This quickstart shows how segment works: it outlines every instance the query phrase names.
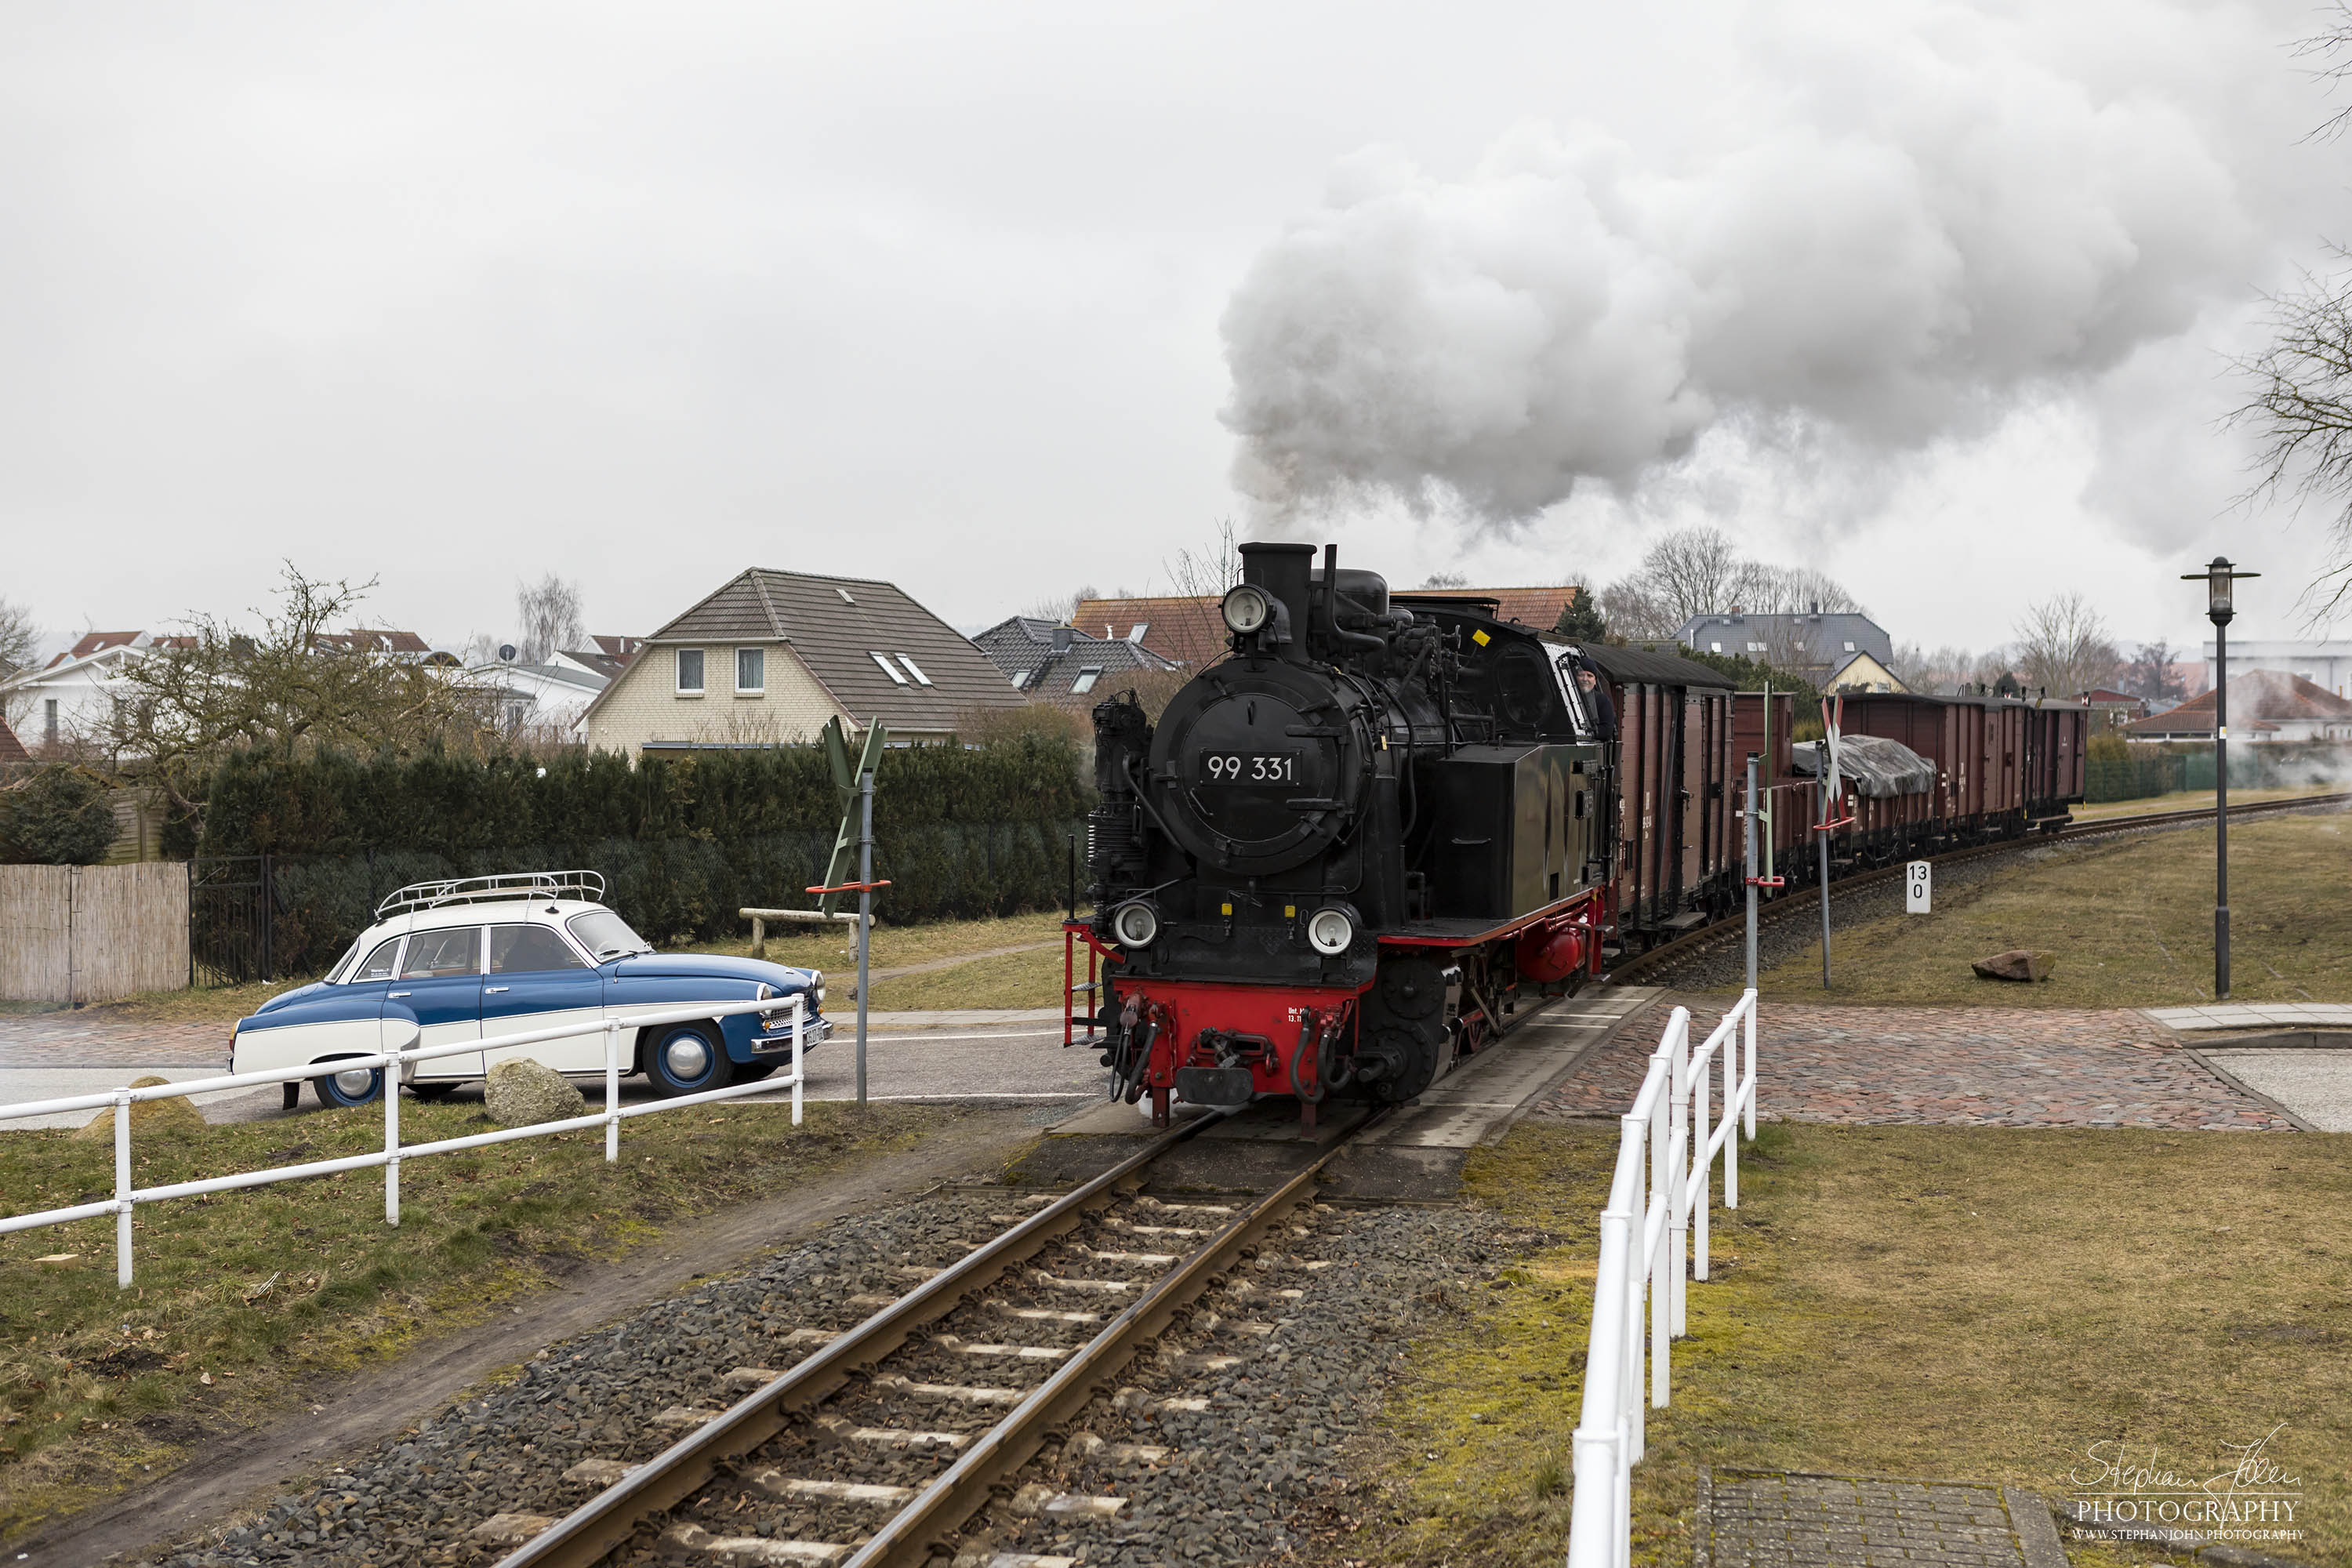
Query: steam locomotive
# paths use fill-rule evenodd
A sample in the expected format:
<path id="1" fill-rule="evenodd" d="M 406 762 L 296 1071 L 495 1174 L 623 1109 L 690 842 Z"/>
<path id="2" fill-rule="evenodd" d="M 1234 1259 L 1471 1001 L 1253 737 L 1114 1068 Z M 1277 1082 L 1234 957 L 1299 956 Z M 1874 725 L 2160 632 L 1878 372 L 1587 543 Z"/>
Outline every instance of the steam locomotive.
<path id="1" fill-rule="evenodd" d="M 1097 1020 L 1116 1086 L 1132 1104 L 1149 1093 L 1155 1121 L 1165 1121 L 1171 1096 L 1211 1105 L 1294 1094 L 1307 1122 L 1331 1096 L 1398 1103 L 1421 1094 L 1457 1059 L 1496 1039 L 1518 1011 L 1597 974 L 1608 902 L 1615 798 L 1605 718 L 1589 700 L 1583 651 L 1495 616 L 1489 602 L 1392 594 L 1379 574 L 1338 567 L 1336 547 L 1266 542 L 1242 545 L 1243 579 L 1221 603 L 1232 653 L 1182 687 L 1154 726 L 1133 700 L 1115 697 L 1094 709 L 1098 806 L 1089 817 L 1087 861 L 1094 913 L 1084 933 L 1106 960 Z"/>

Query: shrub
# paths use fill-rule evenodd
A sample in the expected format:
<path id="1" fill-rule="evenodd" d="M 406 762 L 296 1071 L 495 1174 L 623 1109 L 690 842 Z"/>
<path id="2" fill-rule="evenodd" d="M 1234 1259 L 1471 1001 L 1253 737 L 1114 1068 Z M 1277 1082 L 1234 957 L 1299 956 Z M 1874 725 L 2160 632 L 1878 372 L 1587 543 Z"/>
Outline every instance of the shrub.
<path id="1" fill-rule="evenodd" d="M 121 833 L 104 785 L 78 766 L 61 763 L 38 769 L 0 796 L 0 858 L 13 862 L 57 865 L 88 865 L 100 860 Z"/>

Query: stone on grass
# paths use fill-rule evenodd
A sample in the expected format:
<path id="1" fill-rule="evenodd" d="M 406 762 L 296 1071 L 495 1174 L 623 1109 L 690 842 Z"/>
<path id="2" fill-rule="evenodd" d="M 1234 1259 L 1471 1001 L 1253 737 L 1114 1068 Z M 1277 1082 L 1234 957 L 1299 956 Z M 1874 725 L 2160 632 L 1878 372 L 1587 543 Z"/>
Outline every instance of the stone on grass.
<path id="1" fill-rule="evenodd" d="M 530 1058 L 509 1058 L 490 1067 L 485 1083 L 485 1105 L 491 1118 L 509 1127 L 532 1124 L 582 1115 L 585 1102 L 580 1091 L 555 1070 Z"/>
<path id="2" fill-rule="evenodd" d="M 134 1102 L 130 1109 L 130 1122 L 134 1140 L 160 1133 L 181 1134 L 201 1133 L 209 1126 L 201 1112 L 184 1096 Z M 74 1140 L 111 1141 L 114 1135 L 114 1108 L 109 1106 L 91 1121 L 71 1133 Z M 129 1087 L 136 1089 L 166 1085 L 170 1079 L 151 1074 L 132 1080 Z"/>
<path id="3" fill-rule="evenodd" d="M 2049 976 L 2049 965 L 2042 956 L 2029 950 L 2011 950 L 1975 962 L 1972 966 L 1976 974 L 1983 978 L 2022 983 L 2042 981 Z"/>

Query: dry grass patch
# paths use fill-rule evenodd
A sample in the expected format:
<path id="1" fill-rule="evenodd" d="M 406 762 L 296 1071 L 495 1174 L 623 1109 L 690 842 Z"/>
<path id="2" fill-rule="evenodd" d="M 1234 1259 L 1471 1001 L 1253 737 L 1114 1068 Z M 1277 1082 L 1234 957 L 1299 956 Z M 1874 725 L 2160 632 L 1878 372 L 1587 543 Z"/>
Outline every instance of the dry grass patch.
<path id="1" fill-rule="evenodd" d="M 310 983 L 309 978 L 293 978 L 216 987 L 198 987 L 143 994 L 111 1003 L 87 1005 L 75 1011 L 77 1021 L 107 1026 L 194 1023 L 231 1024 L 252 1014 L 268 998 Z M 0 1003 L 0 1016 L 60 1013 L 69 1010 L 60 1004 Z"/>
<path id="2" fill-rule="evenodd" d="M 2010 871 L 1938 898 L 1933 915 L 1890 915 L 1837 933 L 1832 946 L 1832 1002 L 1894 1004 L 1938 1003 L 2091 1007 L 2191 1005 L 2210 999 L 2214 847 L 2210 830 L 2179 830 L 2110 842 L 2052 846 Z M 2233 827 L 2231 837 L 2232 1000 L 2245 1002 L 2352 1001 L 2352 902 L 2343 893 L 2352 871 L 2352 816 L 2326 815 L 2258 821 Z M 1759 988 L 1769 999 L 1822 1000 L 1819 941 L 1759 976 Z M 2043 952 L 2053 961 L 2050 979 L 2033 985 L 1982 980 L 1970 971 L 1973 960 L 2021 946 Z"/>
<path id="3" fill-rule="evenodd" d="M 142 1206 L 135 1222 L 136 1286 L 116 1289 L 110 1218 L 0 1237 L 0 1536 L 11 1536 L 177 1461 L 208 1432 L 259 1419 L 296 1403 L 317 1378 L 382 1362 L 415 1343 L 469 1324 L 511 1298 L 659 1236 L 666 1226 L 739 1201 L 770 1196 L 864 1159 L 906 1148 L 959 1116 L 952 1109 L 810 1103 L 803 1130 L 791 1129 L 787 1105 L 721 1105 L 628 1122 L 618 1165 L 605 1164 L 600 1131 L 562 1134 L 404 1163 L 402 1226 L 384 1226 L 380 1170 Z M 145 1185 L 381 1149 L 382 1110 L 369 1106 L 273 1122 L 216 1126 L 182 1142 L 146 1138 L 136 1144 L 137 1180 Z M 112 1144 L 73 1141 L 64 1130 L 12 1132 L 0 1141 L 0 1205 L 14 1213 L 89 1201 L 112 1192 Z M 403 1105 L 404 1138 L 415 1142 L 480 1131 L 488 1120 L 475 1105 Z M 36 1264 L 37 1257 L 79 1253 L 71 1267 Z"/>
<path id="4" fill-rule="evenodd" d="M 2213 809 L 2217 802 L 2214 791 L 2174 792 L 2160 795 L 2068 807 L 2069 814 L 2076 823 L 2154 813 Z M 2233 805 L 2306 797 L 2341 792 L 2333 785 L 2270 789 L 2231 789 L 2231 799 Z"/>
<path id="5" fill-rule="evenodd" d="M 871 935 L 870 965 L 876 971 L 948 961 L 948 966 L 915 974 L 875 979 L 871 1006 L 879 1010 L 1056 1007 L 1064 961 L 1061 912 L 1049 912 L 902 927 L 877 925 Z M 854 927 L 822 929 L 795 923 L 769 937 L 768 956 L 777 963 L 824 970 L 827 978 L 829 1011 L 845 1013 L 854 1002 L 856 959 Z M 750 952 L 748 935 L 738 942 L 692 944 L 692 950 L 743 955 Z"/>
<path id="6" fill-rule="evenodd" d="M 2093 1443 L 2121 1442 L 2201 1476 L 2230 1468 L 2230 1446 L 2277 1430 L 2269 1451 L 2304 1484 L 2303 1540 L 2277 1550 L 2313 1563 L 2352 1556 L 2352 1196 L 2351 1139 L 2316 1135 L 1799 1126 L 1771 1127 L 1743 1171 L 1744 1208 L 1717 1223 L 1717 1280 L 1690 1289 L 1690 1337 L 1676 1343 L 1675 1404 L 1651 1415 L 1649 1456 L 1636 1472 L 1636 1557 L 1646 1563 L 1685 1563 L 1696 1465 L 1895 1475 L 2011 1484 L 2063 1499 Z M 1385 1467 L 1403 1507 L 1376 1561 L 1487 1565 L 1554 1560 L 1566 1545 L 1571 1431 L 1578 1418 L 1596 1230 L 1617 1131 L 1525 1126 L 1472 1163 L 1469 1189 L 1480 1200 L 1561 1238 L 1488 1290 L 1467 1292 L 1461 1327 L 1419 1352 L 1414 1375 L 1393 1404 Z"/>

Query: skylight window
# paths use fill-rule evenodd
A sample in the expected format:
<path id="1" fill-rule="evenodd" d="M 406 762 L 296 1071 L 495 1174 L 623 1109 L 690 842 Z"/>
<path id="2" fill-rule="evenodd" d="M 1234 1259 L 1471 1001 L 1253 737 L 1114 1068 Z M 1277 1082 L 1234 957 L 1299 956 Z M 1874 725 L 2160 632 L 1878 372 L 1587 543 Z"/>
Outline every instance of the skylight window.
<path id="1" fill-rule="evenodd" d="M 901 652 L 897 655 L 898 660 L 907 672 L 912 676 L 917 684 L 925 687 L 933 686 L 933 682 L 910 656 Z"/>
<path id="2" fill-rule="evenodd" d="M 1084 667 L 1071 688 L 1072 694 L 1085 694 L 1091 690 L 1103 673 L 1103 667 L 1089 666 Z"/>
<path id="3" fill-rule="evenodd" d="M 1026 689 L 1034 672 L 1024 669 L 1014 672 L 1011 679 L 1011 683 L 1015 689 Z"/>
<path id="4" fill-rule="evenodd" d="M 1127 640 L 1132 644 L 1141 644 L 1150 627 L 1150 622 L 1135 623 L 1130 631 Z"/>
<path id="5" fill-rule="evenodd" d="M 855 605 L 856 602 L 846 589 L 836 587 L 836 593 L 844 604 Z"/>
<path id="6" fill-rule="evenodd" d="M 1843 645 L 1843 651 L 1849 653 L 1856 652 L 1856 645 L 1851 641 L 1845 641 Z"/>
<path id="7" fill-rule="evenodd" d="M 887 655 L 879 651 L 869 650 L 869 656 L 895 684 L 901 686 L 909 684 L 908 679 L 893 663 Z"/>

